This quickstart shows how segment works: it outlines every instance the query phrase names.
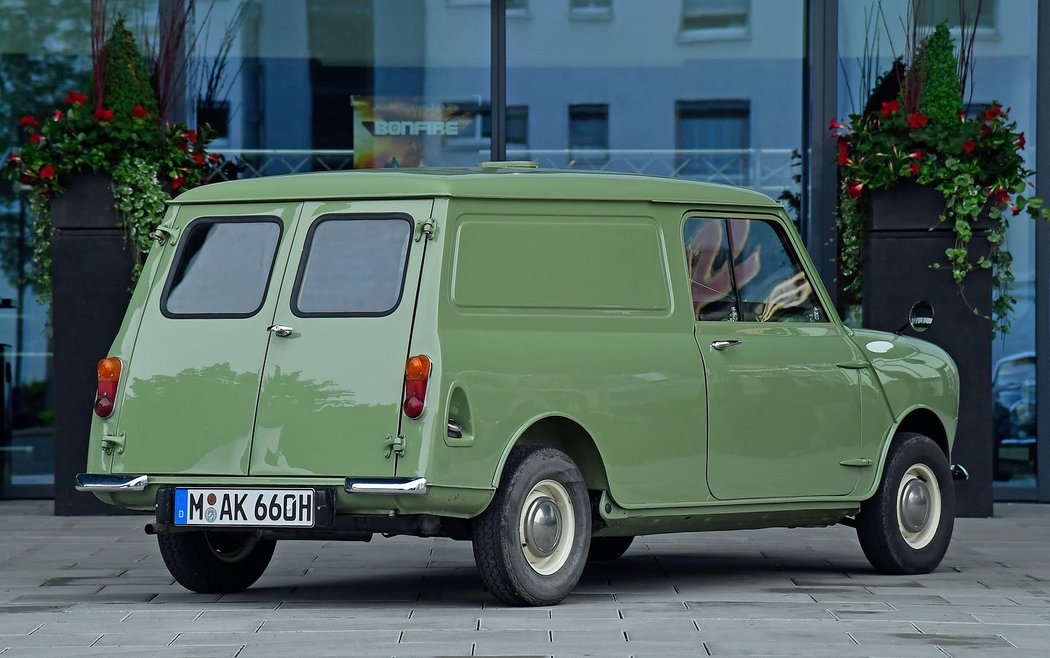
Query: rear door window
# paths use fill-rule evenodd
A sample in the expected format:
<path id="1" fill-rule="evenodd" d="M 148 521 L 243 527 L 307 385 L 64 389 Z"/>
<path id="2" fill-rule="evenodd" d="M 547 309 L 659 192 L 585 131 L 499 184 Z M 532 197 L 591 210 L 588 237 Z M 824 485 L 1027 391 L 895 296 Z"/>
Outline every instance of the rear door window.
<path id="1" fill-rule="evenodd" d="M 185 317 L 246 318 L 255 315 L 262 306 L 274 264 L 282 226 L 278 219 L 269 217 L 242 217 L 238 218 L 204 218 L 191 223 L 183 235 L 162 299 L 161 309 L 166 317 Z"/>
<path id="2" fill-rule="evenodd" d="M 379 316 L 388 315 L 399 305 L 403 290 L 409 251 L 414 224 L 407 215 L 350 215 L 319 218 L 310 228 L 292 295 L 292 311 L 298 317 L 318 317 Z"/>

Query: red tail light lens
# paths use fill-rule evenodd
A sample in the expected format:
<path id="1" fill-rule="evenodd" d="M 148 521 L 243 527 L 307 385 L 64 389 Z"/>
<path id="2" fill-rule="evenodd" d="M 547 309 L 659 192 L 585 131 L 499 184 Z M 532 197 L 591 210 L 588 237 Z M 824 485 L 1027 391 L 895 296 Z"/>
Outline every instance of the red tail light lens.
<path id="1" fill-rule="evenodd" d="M 427 385 L 431 370 L 431 361 L 426 355 L 419 355 L 408 358 L 405 368 L 405 396 L 403 404 L 403 410 L 406 416 L 413 419 L 417 418 L 421 415 L 424 408 Z"/>
<path id="2" fill-rule="evenodd" d="M 96 400 L 94 406 L 95 413 L 101 418 L 108 418 L 113 412 L 116 394 L 122 369 L 122 364 L 119 358 L 109 357 L 98 361 L 97 372 L 98 378 Z"/>

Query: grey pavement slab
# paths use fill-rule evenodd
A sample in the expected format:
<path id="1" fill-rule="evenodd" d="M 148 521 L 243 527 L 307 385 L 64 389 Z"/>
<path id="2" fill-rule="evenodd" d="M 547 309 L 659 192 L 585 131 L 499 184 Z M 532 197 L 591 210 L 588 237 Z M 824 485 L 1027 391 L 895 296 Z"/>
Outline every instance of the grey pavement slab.
<path id="1" fill-rule="evenodd" d="M 993 519 L 959 519 L 951 548 L 942 566 L 932 574 L 900 577 L 880 576 L 865 561 L 851 529 L 844 527 L 681 534 L 640 538 L 620 561 L 589 566 L 575 592 L 560 606 L 515 609 L 498 603 L 483 590 L 467 543 L 441 539 L 379 538 L 370 543 L 282 542 L 267 573 L 249 591 L 228 595 L 198 595 L 181 589 L 165 570 L 154 539 L 143 534 L 141 516 L 55 518 L 46 503 L 3 502 L 0 511 L 0 657 L 13 656 L 348 656 L 690 656 L 701 655 L 890 656 L 1050 656 L 1050 506 L 998 505 Z"/>

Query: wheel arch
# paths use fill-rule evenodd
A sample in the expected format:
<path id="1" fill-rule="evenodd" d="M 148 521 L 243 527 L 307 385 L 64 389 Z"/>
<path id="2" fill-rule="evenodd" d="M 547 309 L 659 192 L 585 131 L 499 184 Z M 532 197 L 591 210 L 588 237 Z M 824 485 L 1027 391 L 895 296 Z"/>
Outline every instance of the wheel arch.
<path id="1" fill-rule="evenodd" d="M 950 461 L 951 441 L 944 423 L 935 411 L 926 406 L 915 405 L 901 413 L 894 425 L 890 427 L 883 441 L 878 463 L 878 468 L 870 486 L 860 498 L 867 499 L 874 495 L 875 491 L 882 479 L 890 449 L 897 437 L 903 432 L 912 432 L 926 435 L 937 444 L 943 452 L 946 458 Z"/>
<path id="2" fill-rule="evenodd" d="M 556 448 L 564 452 L 576 463 L 582 474 L 589 490 L 609 490 L 609 484 L 603 458 L 591 432 L 579 421 L 566 414 L 549 414 L 534 418 L 520 428 L 502 454 L 492 479 L 492 486 L 498 487 L 508 457 L 512 449 L 519 445 L 545 445 Z"/>

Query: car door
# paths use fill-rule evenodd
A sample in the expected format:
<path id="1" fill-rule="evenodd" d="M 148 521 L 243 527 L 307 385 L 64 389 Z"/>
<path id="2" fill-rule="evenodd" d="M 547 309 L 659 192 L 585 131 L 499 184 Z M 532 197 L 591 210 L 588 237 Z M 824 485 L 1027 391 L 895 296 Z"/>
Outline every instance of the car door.
<path id="1" fill-rule="evenodd" d="M 433 201 L 417 200 L 304 203 L 277 305 L 264 367 L 251 454 L 251 476 L 394 476 L 395 468 L 390 446 L 400 423 L 404 373 L 425 241 L 415 243 L 416 225 L 430 218 Z"/>
<path id="2" fill-rule="evenodd" d="M 299 203 L 183 205 L 167 228 L 175 237 L 154 248 L 161 260 L 158 278 L 150 284 L 147 301 L 143 307 L 134 352 L 123 376 L 128 381 L 117 410 L 117 438 L 125 444 L 113 454 L 112 472 L 196 475 L 246 475 L 258 392 L 267 342 L 266 328 L 272 320 Z"/>
<path id="3" fill-rule="evenodd" d="M 839 495 L 851 493 L 858 478 L 857 468 L 842 463 L 861 456 L 861 398 L 858 369 L 866 364 L 842 326 L 830 319 L 783 226 L 773 219 L 685 218 L 685 241 L 697 321 L 693 327 L 707 376 L 709 409 L 708 480 L 712 495 L 722 500 Z"/>

